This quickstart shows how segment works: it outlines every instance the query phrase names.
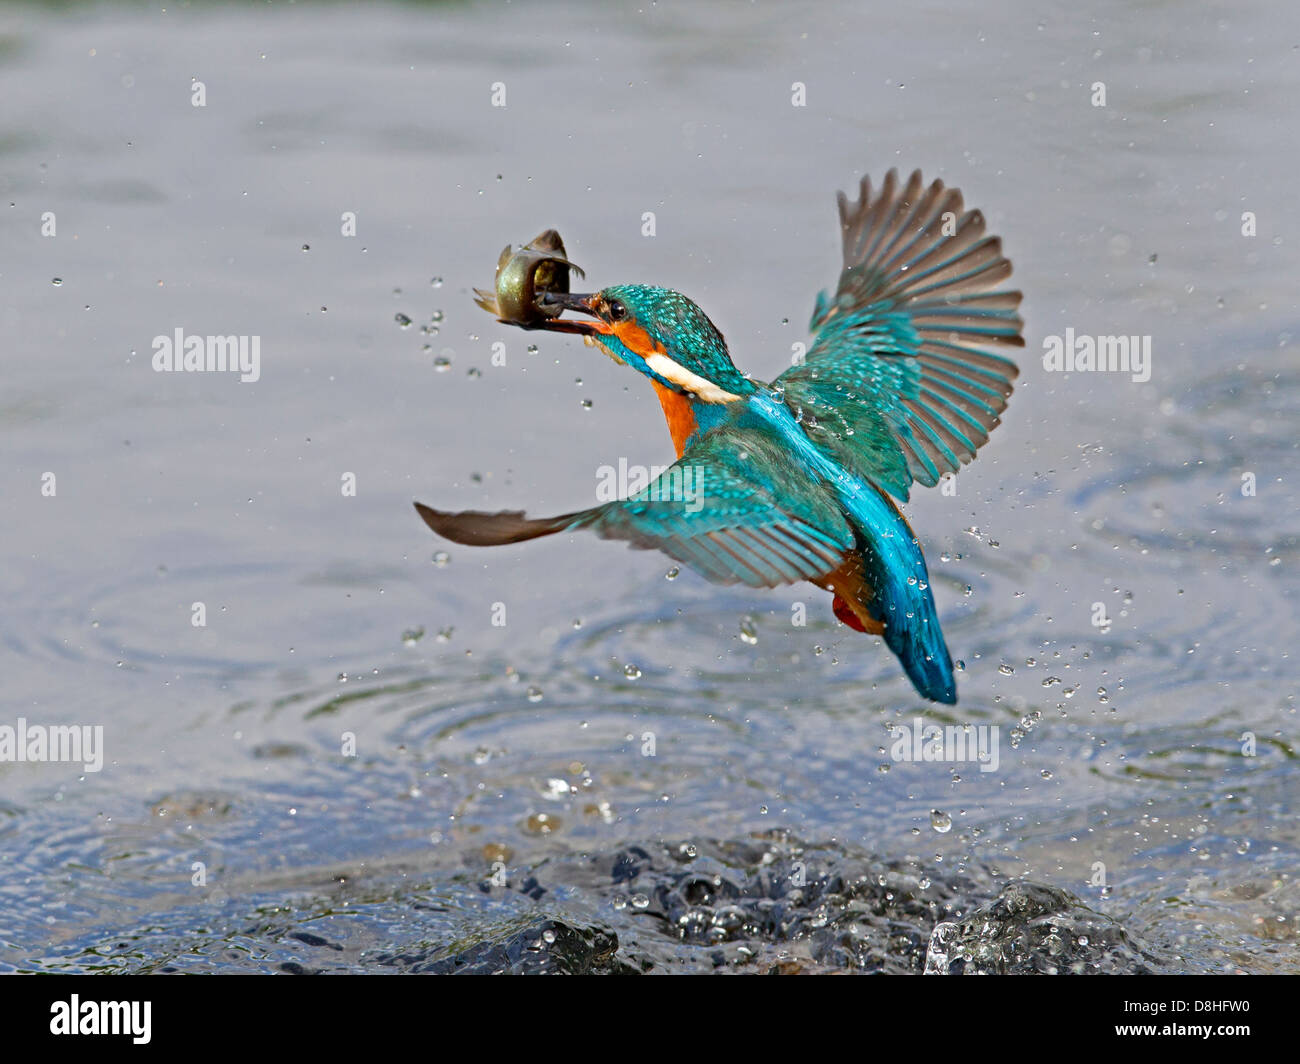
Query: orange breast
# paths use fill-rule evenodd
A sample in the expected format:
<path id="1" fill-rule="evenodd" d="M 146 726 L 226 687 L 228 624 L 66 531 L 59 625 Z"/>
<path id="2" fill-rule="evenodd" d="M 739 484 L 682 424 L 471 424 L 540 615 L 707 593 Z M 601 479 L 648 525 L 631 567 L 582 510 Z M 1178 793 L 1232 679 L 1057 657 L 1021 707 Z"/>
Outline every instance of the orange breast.
<path id="1" fill-rule="evenodd" d="M 697 421 L 692 410 L 690 401 L 683 395 L 661 384 L 657 381 L 652 381 L 663 410 L 678 458 L 682 457 L 687 439 L 697 430 Z"/>

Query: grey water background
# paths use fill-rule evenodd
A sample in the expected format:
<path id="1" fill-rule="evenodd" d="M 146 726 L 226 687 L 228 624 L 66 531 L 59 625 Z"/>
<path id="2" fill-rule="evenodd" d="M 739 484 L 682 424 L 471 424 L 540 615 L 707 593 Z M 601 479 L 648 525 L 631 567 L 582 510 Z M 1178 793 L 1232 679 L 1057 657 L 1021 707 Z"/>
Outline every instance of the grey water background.
<path id="1" fill-rule="evenodd" d="M 1297 205 L 1300 18 L 1286 5 L 1220 3 L 811 4 L 7 5 L 0 9 L 0 723 L 103 725 L 104 767 L 0 762 L 0 971 L 598 970 L 950 970 L 936 925 L 984 907 L 1014 939 L 1024 897 L 1046 897 L 1036 968 L 1092 968 L 1085 926 L 1108 941 L 1110 970 L 1287 972 L 1297 967 L 1296 677 Z M 661 282 L 695 297 L 721 327 L 741 368 L 766 379 L 782 371 L 839 259 L 833 192 L 894 166 L 958 185 L 1002 238 L 1026 297 L 1022 374 L 1003 424 L 950 496 L 920 490 L 906 509 L 925 546 L 950 647 L 964 663 L 957 708 L 922 704 L 881 642 L 836 626 L 824 593 L 716 588 L 658 556 L 579 536 L 486 551 L 435 542 L 410 505 L 558 512 L 594 504 L 599 466 L 670 461 L 668 434 L 646 382 L 571 339 L 508 330 L 472 306 L 502 247 L 556 225 L 591 283 Z M 915 721 L 999 726 L 999 769 L 892 761 L 889 727 Z M 260 337 L 261 379 L 152 371 L 152 340 L 176 330 Z M 1043 338 L 1065 333 L 1150 335 L 1152 377 L 1044 371 Z M 983 943 L 986 968 L 1014 967 L 1000 940 Z"/>

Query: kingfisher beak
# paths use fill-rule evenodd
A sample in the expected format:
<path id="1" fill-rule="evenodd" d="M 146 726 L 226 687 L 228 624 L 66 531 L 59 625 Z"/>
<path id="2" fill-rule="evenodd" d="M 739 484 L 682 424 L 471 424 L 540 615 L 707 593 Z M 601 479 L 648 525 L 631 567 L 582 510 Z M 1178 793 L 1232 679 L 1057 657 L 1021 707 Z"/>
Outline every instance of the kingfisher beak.
<path id="1" fill-rule="evenodd" d="M 531 328 L 577 334 L 587 337 L 608 333 L 610 328 L 602 321 L 588 321 L 559 318 L 559 314 L 566 310 L 578 312 L 596 317 L 596 295 L 555 292 L 547 292 L 538 297 L 538 302 L 544 313 L 552 312 L 557 315 L 537 322 Z"/>

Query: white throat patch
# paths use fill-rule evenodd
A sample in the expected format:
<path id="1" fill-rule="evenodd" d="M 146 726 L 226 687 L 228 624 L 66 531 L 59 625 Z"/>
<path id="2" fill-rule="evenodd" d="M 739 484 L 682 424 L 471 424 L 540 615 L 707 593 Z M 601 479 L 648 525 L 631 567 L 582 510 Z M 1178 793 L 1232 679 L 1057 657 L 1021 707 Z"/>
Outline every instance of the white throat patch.
<path id="1" fill-rule="evenodd" d="M 712 403 L 726 403 L 738 401 L 741 397 L 725 390 L 692 372 L 662 353 L 654 353 L 645 358 L 647 365 L 659 376 L 692 393 L 704 401 Z"/>

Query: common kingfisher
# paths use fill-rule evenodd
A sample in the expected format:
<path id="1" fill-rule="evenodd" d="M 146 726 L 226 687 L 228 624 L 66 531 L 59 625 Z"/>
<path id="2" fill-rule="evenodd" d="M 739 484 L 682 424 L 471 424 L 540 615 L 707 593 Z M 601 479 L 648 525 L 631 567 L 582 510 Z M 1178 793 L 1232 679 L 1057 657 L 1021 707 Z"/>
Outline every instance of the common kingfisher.
<path id="1" fill-rule="evenodd" d="M 611 286 L 589 295 L 568 292 L 569 263 L 557 234 L 550 230 L 516 255 L 502 254 L 495 300 L 480 292 L 480 303 L 520 327 L 577 334 L 650 379 L 667 421 L 678 462 L 629 498 L 554 517 L 530 520 L 523 512 L 444 512 L 414 504 L 433 531 L 457 543 L 479 546 L 513 543 L 580 528 L 663 552 L 714 582 L 768 588 L 807 580 L 833 594 L 833 615 L 858 632 L 881 635 L 923 697 L 945 704 L 957 702 L 953 664 L 943 636 L 921 546 L 894 499 L 906 503 L 912 482 L 931 487 L 972 459 L 1000 419 L 1019 368 L 987 347 L 1023 347 L 1020 291 L 992 290 L 1013 272 L 979 210 L 965 211 L 960 191 L 937 180 L 925 185 L 918 170 L 903 184 L 892 169 L 877 190 L 863 177 L 857 202 L 838 194 L 844 260 L 835 295 L 820 293 L 810 322 L 813 341 L 805 357 L 769 384 L 752 379 L 734 367 L 722 333 L 697 304 L 672 289 L 636 284 Z M 683 500 L 682 484 L 694 484 L 697 497 Z"/>

